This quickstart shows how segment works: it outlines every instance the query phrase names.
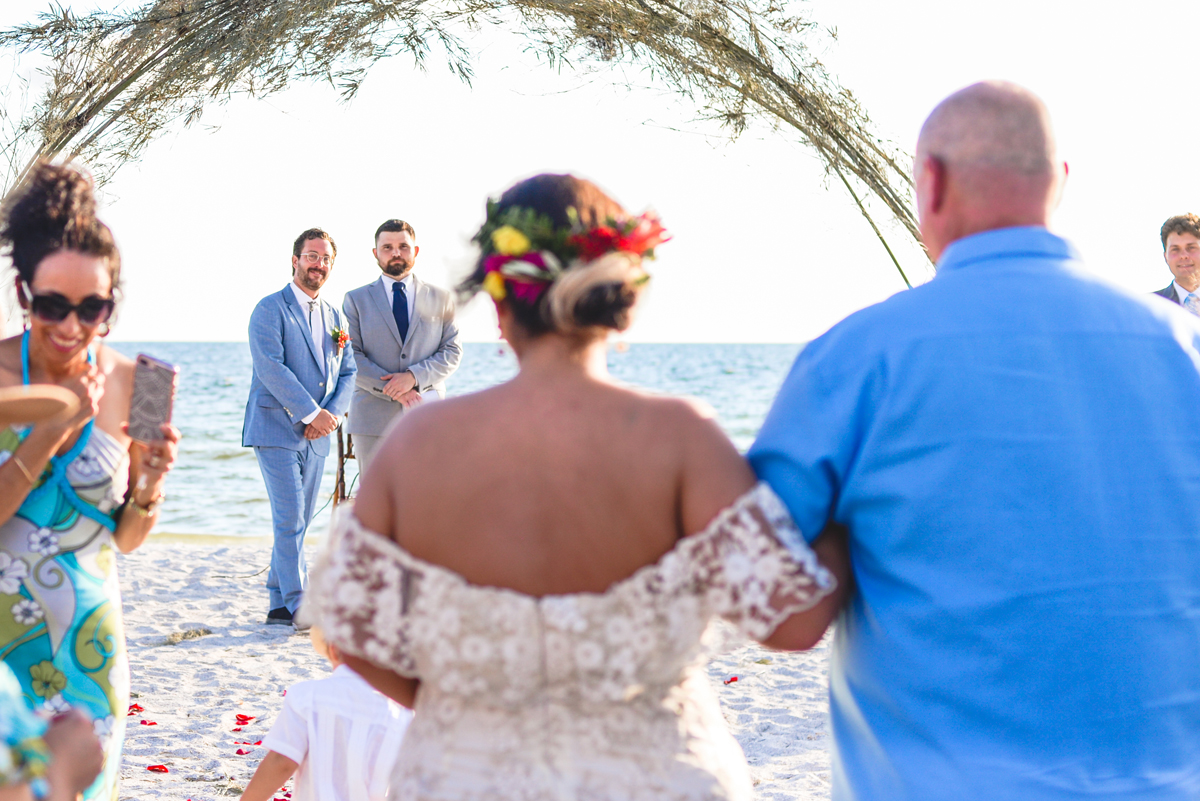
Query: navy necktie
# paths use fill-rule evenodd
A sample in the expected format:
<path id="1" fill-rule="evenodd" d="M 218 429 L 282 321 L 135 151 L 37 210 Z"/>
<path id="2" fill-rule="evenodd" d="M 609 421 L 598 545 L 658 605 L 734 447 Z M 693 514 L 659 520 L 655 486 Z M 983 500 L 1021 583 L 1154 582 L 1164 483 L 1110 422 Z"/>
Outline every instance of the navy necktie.
<path id="1" fill-rule="evenodd" d="M 392 308 L 394 317 L 402 342 L 406 337 L 408 332 L 409 322 L 408 306 L 406 296 L 405 287 L 402 282 L 393 282 L 393 289 Z"/>

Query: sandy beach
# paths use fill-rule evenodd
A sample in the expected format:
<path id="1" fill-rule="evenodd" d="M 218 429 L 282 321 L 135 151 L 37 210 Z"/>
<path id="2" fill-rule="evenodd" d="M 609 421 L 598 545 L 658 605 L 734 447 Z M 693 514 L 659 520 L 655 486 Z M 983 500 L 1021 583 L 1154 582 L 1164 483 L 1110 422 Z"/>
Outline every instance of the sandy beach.
<path id="1" fill-rule="evenodd" d="M 153 539 L 137 552 L 120 558 L 125 621 L 132 675 L 133 702 L 143 709 L 128 716 L 120 798 L 171 801 L 214 801 L 238 796 L 266 751 L 252 744 L 264 736 L 281 707 L 285 688 L 296 682 L 328 675 L 328 663 L 312 650 L 309 637 L 286 626 L 265 626 L 265 572 L 270 544 L 186 543 Z M 761 800 L 816 801 L 829 798 L 829 735 L 826 693 L 829 638 L 812 651 L 797 654 L 776 652 L 755 646 L 741 647 L 712 661 L 709 670 L 730 727 L 745 751 Z M 147 770 L 154 765 L 166 766 L 167 773 Z M 237 715 L 254 718 L 238 727 Z"/>

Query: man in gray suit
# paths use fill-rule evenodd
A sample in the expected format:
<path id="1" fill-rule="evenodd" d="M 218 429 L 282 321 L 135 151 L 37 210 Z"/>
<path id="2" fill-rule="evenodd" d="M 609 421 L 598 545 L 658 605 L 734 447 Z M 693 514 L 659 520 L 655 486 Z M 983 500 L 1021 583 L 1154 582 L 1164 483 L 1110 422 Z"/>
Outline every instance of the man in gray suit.
<path id="1" fill-rule="evenodd" d="M 343 347 L 347 326 L 339 310 L 318 296 L 332 269 L 337 247 L 327 232 L 309 228 L 294 241 L 292 261 L 293 283 L 261 300 L 250 317 L 249 338 L 253 369 L 242 439 L 243 446 L 253 447 L 266 484 L 273 517 L 274 541 L 267 583 L 270 599 L 267 623 L 291 624 L 308 580 L 303 548 L 305 533 L 312 518 L 332 434 L 348 407 L 356 370 L 352 351 Z"/>
<path id="2" fill-rule="evenodd" d="M 1164 251 L 1164 258 L 1174 278 L 1171 284 L 1155 293 L 1185 307 L 1193 314 L 1200 316 L 1200 216 L 1190 213 L 1169 218 L 1162 226 L 1160 233 Z"/>
<path id="3" fill-rule="evenodd" d="M 349 412 L 348 431 L 352 436 L 361 472 L 365 472 L 388 424 L 406 410 L 431 397 L 445 397 L 445 380 L 456 370 L 463 354 L 454 317 L 454 301 L 449 292 L 421 281 L 412 273 L 419 250 L 412 225 L 394 218 L 378 226 L 373 253 L 383 274 L 374 282 L 346 293 L 343 304 L 358 372 Z"/>

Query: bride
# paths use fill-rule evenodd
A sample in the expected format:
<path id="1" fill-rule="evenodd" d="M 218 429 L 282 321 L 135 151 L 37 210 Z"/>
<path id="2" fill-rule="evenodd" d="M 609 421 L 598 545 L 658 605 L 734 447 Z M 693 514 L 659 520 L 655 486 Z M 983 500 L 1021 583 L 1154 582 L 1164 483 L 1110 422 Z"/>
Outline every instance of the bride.
<path id="1" fill-rule="evenodd" d="M 744 757 L 728 730 L 702 665 L 701 637 L 715 615 L 771 648 L 804 649 L 816 644 L 838 611 L 848 573 L 843 541 L 827 533 L 809 551 L 778 499 L 754 475 L 706 411 L 690 401 L 649 394 L 616 384 L 606 373 L 607 333 L 625 329 L 647 277 L 642 262 L 665 237 L 655 217 L 632 217 L 593 184 L 568 175 L 538 175 L 512 187 L 488 207 L 487 220 L 475 239 L 482 251 L 476 270 L 461 287 L 466 295 L 482 288 L 494 299 L 502 335 L 519 358 L 520 374 L 501 386 L 414 410 L 390 431 L 367 474 L 352 513 L 342 515 L 309 591 L 308 610 L 359 673 L 381 691 L 416 711 L 392 780 L 400 799 L 749 799 L 753 793 Z"/>

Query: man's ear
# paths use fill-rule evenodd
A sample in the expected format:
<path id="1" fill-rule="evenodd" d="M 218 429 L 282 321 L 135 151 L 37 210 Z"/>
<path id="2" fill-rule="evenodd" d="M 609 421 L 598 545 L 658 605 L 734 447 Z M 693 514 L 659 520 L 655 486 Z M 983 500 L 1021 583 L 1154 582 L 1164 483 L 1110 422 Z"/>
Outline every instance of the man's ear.
<path id="1" fill-rule="evenodd" d="M 419 246 L 414 244 L 413 248 L 413 252 L 414 260 L 418 256 L 420 248 Z"/>
<path id="2" fill-rule="evenodd" d="M 946 197 L 946 185 L 947 173 L 945 165 L 941 160 L 933 156 L 925 156 L 922 166 L 922 172 L 925 183 L 924 188 L 927 194 L 928 206 L 930 211 L 936 213 L 941 211 L 944 205 Z"/>

